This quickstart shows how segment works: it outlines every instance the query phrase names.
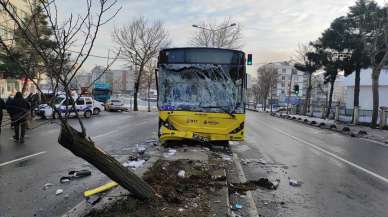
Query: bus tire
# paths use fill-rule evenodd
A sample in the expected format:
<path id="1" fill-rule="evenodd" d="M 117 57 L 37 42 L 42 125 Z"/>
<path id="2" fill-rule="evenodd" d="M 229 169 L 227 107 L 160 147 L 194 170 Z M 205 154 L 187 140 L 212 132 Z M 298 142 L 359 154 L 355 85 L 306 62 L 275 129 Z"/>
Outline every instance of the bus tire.
<path id="1" fill-rule="evenodd" d="M 92 114 L 92 111 L 88 110 L 84 112 L 84 117 L 87 118 L 91 118 Z"/>

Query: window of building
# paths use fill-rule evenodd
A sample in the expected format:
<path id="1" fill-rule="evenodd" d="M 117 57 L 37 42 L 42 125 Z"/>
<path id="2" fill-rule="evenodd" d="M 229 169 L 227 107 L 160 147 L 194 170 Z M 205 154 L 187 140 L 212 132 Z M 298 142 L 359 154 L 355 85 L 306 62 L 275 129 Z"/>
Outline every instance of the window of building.
<path id="1" fill-rule="evenodd" d="M 284 81 L 285 80 L 285 76 L 282 76 L 282 80 Z"/>
<path id="2" fill-rule="evenodd" d="M 282 73 L 286 73 L 286 68 L 283 68 L 282 71 Z"/>

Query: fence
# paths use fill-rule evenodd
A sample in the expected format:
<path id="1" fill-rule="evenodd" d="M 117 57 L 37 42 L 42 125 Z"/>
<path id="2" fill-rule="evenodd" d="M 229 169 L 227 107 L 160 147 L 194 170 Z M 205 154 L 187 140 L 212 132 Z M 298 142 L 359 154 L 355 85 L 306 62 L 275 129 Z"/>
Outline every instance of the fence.
<path id="1" fill-rule="evenodd" d="M 348 123 L 352 122 L 353 112 L 354 112 L 353 109 L 346 109 L 345 107 L 341 107 L 343 108 L 340 108 L 339 113 L 339 121 L 343 122 Z"/>

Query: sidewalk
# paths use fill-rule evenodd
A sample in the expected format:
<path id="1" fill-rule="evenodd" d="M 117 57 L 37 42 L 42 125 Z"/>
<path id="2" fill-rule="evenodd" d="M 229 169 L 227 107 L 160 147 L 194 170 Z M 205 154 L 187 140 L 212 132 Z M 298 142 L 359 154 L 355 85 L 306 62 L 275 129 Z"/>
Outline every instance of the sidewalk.
<path id="1" fill-rule="evenodd" d="M 314 125 L 329 129 L 343 132 L 348 134 L 353 137 L 360 137 L 366 139 L 375 141 L 375 142 L 388 144 L 388 130 L 374 129 L 369 127 L 351 124 L 347 124 L 340 122 L 332 120 L 325 119 L 300 115 L 290 115 L 275 113 L 275 116 L 280 117 L 289 118 L 287 119 L 297 120 L 307 124 Z M 307 121 L 304 120 L 307 119 Z"/>

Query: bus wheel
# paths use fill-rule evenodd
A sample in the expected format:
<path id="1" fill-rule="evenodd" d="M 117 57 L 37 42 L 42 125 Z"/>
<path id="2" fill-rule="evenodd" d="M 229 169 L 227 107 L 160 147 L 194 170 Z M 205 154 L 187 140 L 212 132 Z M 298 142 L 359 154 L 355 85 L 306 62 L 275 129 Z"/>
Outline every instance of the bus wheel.
<path id="1" fill-rule="evenodd" d="M 92 116 L 92 112 L 89 110 L 84 112 L 84 117 L 86 118 L 90 118 Z"/>

